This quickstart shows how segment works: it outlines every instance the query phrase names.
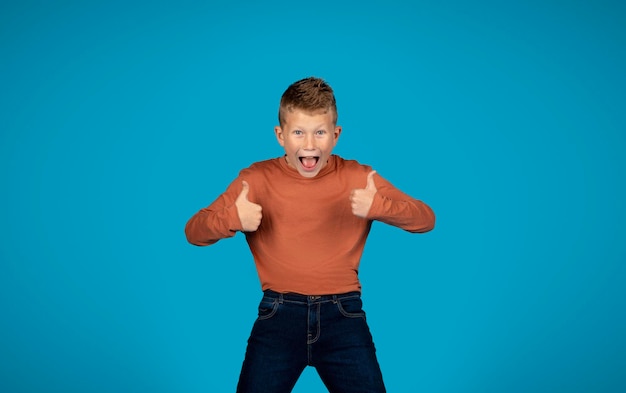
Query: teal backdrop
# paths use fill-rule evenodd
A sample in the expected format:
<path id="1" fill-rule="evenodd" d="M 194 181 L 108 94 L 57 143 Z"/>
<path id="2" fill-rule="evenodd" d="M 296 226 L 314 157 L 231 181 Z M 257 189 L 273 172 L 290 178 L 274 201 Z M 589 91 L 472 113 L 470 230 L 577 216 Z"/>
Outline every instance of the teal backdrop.
<path id="1" fill-rule="evenodd" d="M 430 204 L 437 213 L 437 228 L 428 234 L 412 235 L 380 223 L 374 225 L 361 265 L 364 302 L 389 392 L 626 392 L 626 212 L 624 207 L 626 170 L 626 6 L 621 1 L 319 1 L 315 2 L 191 1 L 27 1 L 1 3 L 0 9 L 0 392 L 129 392 L 234 392 L 249 331 L 255 318 L 261 288 L 242 234 L 204 249 L 186 244 L 183 229 L 188 218 L 215 198 L 241 170 L 253 162 L 283 154 L 273 135 L 280 95 L 291 82 L 310 75 L 324 77 L 336 90 L 343 133 L 335 153 L 371 165 L 400 189 Z M 294 393 L 325 391 L 314 370 L 307 368 Z"/>

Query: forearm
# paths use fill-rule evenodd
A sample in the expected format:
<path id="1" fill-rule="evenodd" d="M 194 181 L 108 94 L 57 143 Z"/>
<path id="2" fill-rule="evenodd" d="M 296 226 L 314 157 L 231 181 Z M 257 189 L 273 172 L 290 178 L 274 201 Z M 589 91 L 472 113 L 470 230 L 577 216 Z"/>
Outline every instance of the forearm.
<path id="1" fill-rule="evenodd" d="M 377 176 L 374 180 L 378 186 L 370 209 L 367 216 L 368 219 L 380 221 L 390 225 L 395 226 L 412 233 L 420 233 L 427 232 L 433 229 L 435 224 L 435 215 L 433 211 L 427 204 L 408 195 L 399 190 L 384 178 Z"/>
<path id="2" fill-rule="evenodd" d="M 223 207 L 210 206 L 201 210 L 189 219 L 185 227 L 185 231 L 186 237 L 189 243 L 200 246 L 205 246 L 213 244 L 222 239 L 232 237 L 242 229 L 235 205 Z"/>
<path id="3" fill-rule="evenodd" d="M 406 196 L 400 199 L 393 199 L 377 193 L 367 218 L 383 222 L 390 225 L 395 226 L 412 233 L 420 233 L 427 232 L 433 229 L 435 224 L 435 215 L 432 209 L 428 205 L 421 201 Z"/>

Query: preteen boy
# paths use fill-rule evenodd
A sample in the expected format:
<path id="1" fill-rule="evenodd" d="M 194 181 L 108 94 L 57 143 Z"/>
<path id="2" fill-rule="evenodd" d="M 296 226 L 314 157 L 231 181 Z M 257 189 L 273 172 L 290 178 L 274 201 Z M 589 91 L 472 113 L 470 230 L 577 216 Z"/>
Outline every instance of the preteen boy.
<path id="1" fill-rule="evenodd" d="M 435 214 L 426 204 L 401 192 L 369 167 L 331 154 L 342 131 L 337 125 L 337 110 L 333 90 L 324 80 L 311 77 L 293 83 L 282 95 L 279 110 L 279 125 L 275 127 L 275 136 L 285 151 L 285 156 L 255 163 L 244 170 L 212 204 L 196 213 L 188 222 L 185 230 L 188 241 L 194 245 L 205 246 L 235 235 L 239 231 L 244 232 L 255 262 L 263 291 L 263 295 L 249 340 L 236 392 L 275 393 L 290 393 L 306 365 L 313 366 L 330 392 L 347 393 L 386 392 L 374 346 L 362 307 L 358 274 L 359 263 L 372 222 L 376 220 L 415 233 L 430 231 L 434 226 Z"/>

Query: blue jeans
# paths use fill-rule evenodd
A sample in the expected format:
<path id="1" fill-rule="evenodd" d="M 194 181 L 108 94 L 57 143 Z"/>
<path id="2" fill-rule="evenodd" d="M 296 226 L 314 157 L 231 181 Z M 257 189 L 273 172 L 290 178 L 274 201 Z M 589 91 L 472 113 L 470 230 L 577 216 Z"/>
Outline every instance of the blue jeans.
<path id="1" fill-rule="evenodd" d="M 281 294 L 267 290 L 264 295 L 258 309 L 258 316 L 250 336 L 237 389 L 237 393 L 290 393 L 306 366 L 313 366 L 330 393 L 386 393 L 372 339 L 362 306 L 360 294 L 356 292 L 338 295 L 312 296 L 293 294 Z"/>

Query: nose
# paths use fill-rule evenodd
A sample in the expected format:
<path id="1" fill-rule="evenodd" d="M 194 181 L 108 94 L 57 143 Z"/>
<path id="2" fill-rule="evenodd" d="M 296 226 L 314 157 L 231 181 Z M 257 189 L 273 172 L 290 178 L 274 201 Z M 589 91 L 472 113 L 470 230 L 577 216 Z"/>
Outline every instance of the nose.
<path id="1" fill-rule="evenodd" d="M 303 149 L 311 150 L 315 148 L 315 140 L 314 135 L 308 134 L 305 138 Z"/>

